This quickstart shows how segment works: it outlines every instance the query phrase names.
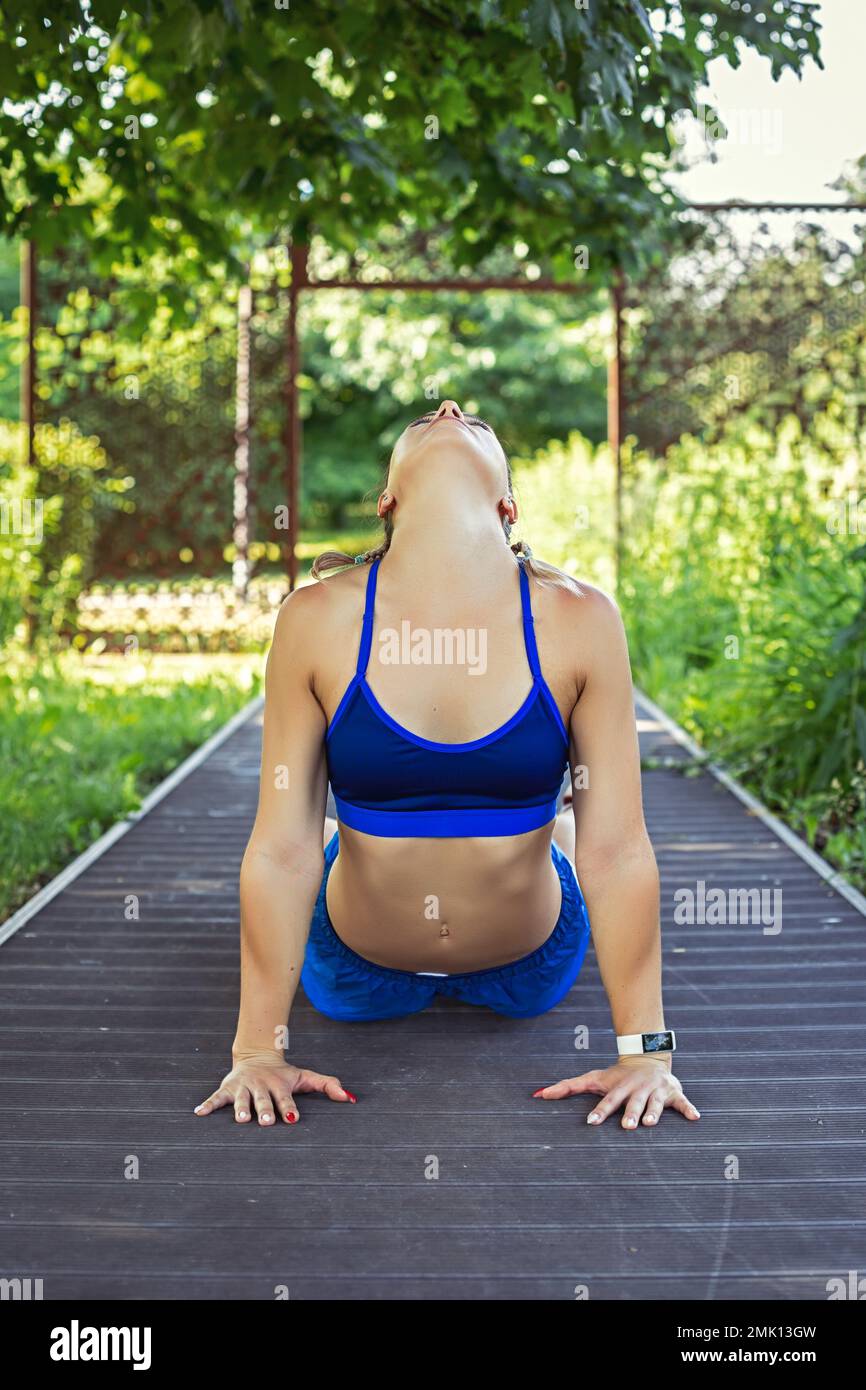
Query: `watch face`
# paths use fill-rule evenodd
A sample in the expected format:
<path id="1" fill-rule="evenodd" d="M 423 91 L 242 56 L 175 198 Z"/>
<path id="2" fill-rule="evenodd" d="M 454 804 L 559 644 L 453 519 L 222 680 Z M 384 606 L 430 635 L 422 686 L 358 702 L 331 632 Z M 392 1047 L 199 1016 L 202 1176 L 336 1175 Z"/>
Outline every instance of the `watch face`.
<path id="1" fill-rule="evenodd" d="M 644 1053 L 651 1053 L 661 1051 L 673 1050 L 673 1033 L 668 1031 L 643 1035 L 643 1049 Z"/>

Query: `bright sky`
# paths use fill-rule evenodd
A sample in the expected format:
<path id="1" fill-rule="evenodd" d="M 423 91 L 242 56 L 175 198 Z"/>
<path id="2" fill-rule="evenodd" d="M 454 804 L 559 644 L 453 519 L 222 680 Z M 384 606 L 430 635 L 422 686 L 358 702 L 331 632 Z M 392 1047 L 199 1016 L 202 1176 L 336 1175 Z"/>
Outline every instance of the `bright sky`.
<path id="1" fill-rule="evenodd" d="M 866 0 L 824 0 L 820 8 L 823 71 L 809 61 L 800 80 L 787 71 L 777 83 L 771 80 L 769 61 L 748 50 L 740 67 L 734 71 L 722 59 L 709 65 L 710 87 L 705 95 L 732 130 L 729 140 L 714 143 L 717 163 L 706 158 L 674 181 L 678 191 L 690 201 L 723 201 L 736 198 L 754 201 L 835 200 L 844 196 L 827 188 L 849 161 L 866 152 L 866 103 L 863 99 L 863 74 L 866 33 Z M 690 135 L 686 152 L 700 155 L 706 147 L 697 127 Z"/>

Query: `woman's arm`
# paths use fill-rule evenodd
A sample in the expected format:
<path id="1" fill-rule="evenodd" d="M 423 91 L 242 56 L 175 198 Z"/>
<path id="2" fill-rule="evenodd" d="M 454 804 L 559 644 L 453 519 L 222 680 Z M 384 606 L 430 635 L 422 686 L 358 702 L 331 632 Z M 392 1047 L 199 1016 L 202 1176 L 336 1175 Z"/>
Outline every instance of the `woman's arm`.
<path id="1" fill-rule="evenodd" d="M 585 681 L 570 722 L 575 834 L 575 865 L 588 910 L 595 949 L 616 1035 L 665 1031 L 662 999 L 658 871 L 644 820 L 641 795 L 640 762 L 627 643 L 616 603 L 597 590 L 589 588 L 574 602 L 583 606 L 579 626 Z M 613 1067 L 544 1089 L 547 1100 L 584 1089 L 605 1095 L 588 1119 L 595 1124 L 624 1104 L 623 1126 L 631 1129 L 640 1121 L 655 1123 L 665 1105 L 672 1105 L 690 1118 L 699 1117 L 670 1071 L 670 1054 L 620 1059 Z"/>
<path id="2" fill-rule="evenodd" d="M 310 615 L 304 611 L 304 590 L 292 594 L 280 610 L 266 668 L 264 721 L 259 800 L 256 819 L 243 859 L 240 876 L 241 934 L 241 1000 L 233 1053 L 235 1057 L 286 1047 L 285 1028 L 302 966 L 310 920 L 323 873 L 323 832 L 327 791 L 327 775 L 324 751 L 325 717 L 312 689 L 312 674 L 309 668 Z"/>
<path id="3" fill-rule="evenodd" d="M 298 1119 L 292 1095 L 298 1090 L 322 1090 L 332 1099 L 352 1099 L 336 1079 L 290 1066 L 282 1056 L 288 1044 L 287 1020 L 300 977 L 309 927 L 323 872 L 323 833 L 327 791 L 327 772 L 324 752 L 325 716 L 313 692 L 311 652 L 320 636 L 322 594 L 301 589 L 290 596 L 280 609 L 267 665 L 259 803 L 255 823 L 243 859 L 240 877 L 241 921 L 241 1001 L 232 1052 L 233 1068 L 220 1087 L 195 1113 L 206 1114 L 232 1102 L 238 1120 L 250 1120 L 254 1110 L 261 1123 L 273 1123 L 273 1109 L 291 1124 Z"/>
<path id="4" fill-rule="evenodd" d="M 575 866 L 587 904 L 600 971 L 610 1004 L 615 1034 L 663 1031 L 658 871 L 643 817 L 639 755 L 627 645 L 619 613 L 612 601 L 596 590 L 583 596 L 590 610 L 587 625 L 591 648 L 584 688 L 573 712 L 570 726 L 575 828 Z M 574 776 L 576 768 L 585 769 L 582 776 Z"/>

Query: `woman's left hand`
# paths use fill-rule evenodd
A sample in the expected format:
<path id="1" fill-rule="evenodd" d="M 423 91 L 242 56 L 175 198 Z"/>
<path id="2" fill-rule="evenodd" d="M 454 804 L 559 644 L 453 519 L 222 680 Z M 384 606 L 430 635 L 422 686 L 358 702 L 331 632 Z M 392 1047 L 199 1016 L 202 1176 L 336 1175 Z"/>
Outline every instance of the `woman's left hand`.
<path id="1" fill-rule="evenodd" d="M 533 1094 L 546 1100 L 559 1100 L 571 1095 L 587 1093 L 604 1097 L 587 1116 L 587 1124 L 599 1124 L 623 1106 L 622 1128 L 635 1129 L 641 1121 L 649 1127 L 656 1124 L 665 1108 L 669 1107 L 677 1110 L 689 1120 L 699 1120 L 699 1111 L 687 1098 L 678 1079 L 673 1075 L 667 1060 L 641 1056 L 619 1060 L 607 1069 L 591 1071 L 540 1089 Z"/>

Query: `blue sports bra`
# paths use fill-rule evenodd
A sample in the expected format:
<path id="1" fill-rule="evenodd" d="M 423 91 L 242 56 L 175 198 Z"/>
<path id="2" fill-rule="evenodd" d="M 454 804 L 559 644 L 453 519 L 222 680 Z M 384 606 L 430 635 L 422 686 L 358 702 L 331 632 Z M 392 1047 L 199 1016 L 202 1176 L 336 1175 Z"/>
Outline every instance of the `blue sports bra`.
<path id="1" fill-rule="evenodd" d="M 535 637 L 527 572 L 518 560 L 525 646 L 534 684 L 522 705 L 504 725 L 483 737 L 464 743 L 439 743 L 419 737 L 395 721 L 380 705 L 365 679 L 373 636 L 375 596 L 380 557 L 370 567 L 356 672 L 331 720 L 326 737 L 327 763 L 339 821 L 351 828 L 378 837 L 441 837 L 508 836 L 542 827 L 555 818 L 557 797 L 568 762 L 568 736 L 560 711 L 541 673 Z"/>

